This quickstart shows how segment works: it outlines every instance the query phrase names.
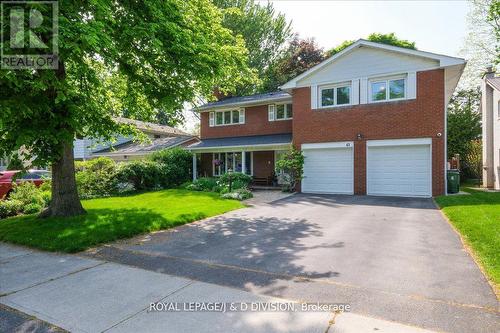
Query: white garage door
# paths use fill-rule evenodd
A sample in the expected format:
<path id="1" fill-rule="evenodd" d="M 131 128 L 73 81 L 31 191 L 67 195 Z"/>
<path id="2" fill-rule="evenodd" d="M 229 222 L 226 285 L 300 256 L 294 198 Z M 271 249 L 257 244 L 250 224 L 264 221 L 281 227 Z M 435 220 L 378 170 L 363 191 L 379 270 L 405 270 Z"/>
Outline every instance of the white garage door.
<path id="1" fill-rule="evenodd" d="M 307 144 L 302 145 L 305 159 L 304 166 L 304 178 L 302 181 L 302 191 L 306 193 L 326 193 L 353 194 L 353 144 L 350 142 L 341 142 L 343 143 Z"/>
<path id="2" fill-rule="evenodd" d="M 424 144 L 392 146 L 388 145 L 374 146 L 370 146 L 370 142 L 368 142 L 367 153 L 367 195 L 374 195 L 402 196 L 419 197 L 430 197 L 432 192 L 431 189 L 431 151 L 430 144 Z"/>

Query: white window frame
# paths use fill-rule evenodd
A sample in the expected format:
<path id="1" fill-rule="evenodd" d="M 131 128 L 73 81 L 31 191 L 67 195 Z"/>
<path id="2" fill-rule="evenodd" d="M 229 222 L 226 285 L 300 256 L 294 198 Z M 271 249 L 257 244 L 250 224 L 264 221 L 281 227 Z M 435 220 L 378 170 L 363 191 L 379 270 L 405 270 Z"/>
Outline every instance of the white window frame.
<path id="1" fill-rule="evenodd" d="M 211 111 L 209 115 L 209 126 L 211 127 L 228 126 L 237 125 L 241 125 L 245 123 L 245 110 L 241 108 L 239 109 L 230 109 L 218 111 Z M 227 112 L 231 112 L 230 123 L 224 123 L 224 113 Z M 233 112 L 235 112 L 236 111 L 239 113 L 238 122 L 234 122 L 233 116 Z M 222 119 L 223 123 L 221 124 L 217 124 L 217 114 L 222 114 Z"/>
<path id="2" fill-rule="evenodd" d="M 246 160 L 245 162 L 246 164 L 250 163 L 250 176 L 253 176 L 253 151 L 230 151 L 226 152 L 222 152 L 212 153 L 212 176 L 215 177 L 220 177 L 222 174 L 227 173 L 228 169 L 228 165 L 227 160 L 228 162 L 227 154 L 242 153 L 240 154 L 250 153 L 250 161 Z M 220 158 L 224 160 L 224 167 L 222 171 L 220 165 L 216 167 L 213 162 L 215 159 L 217 154 Z M 214 173 L 217 168 L 218 170 L 218 174 Z M 224 155 L 221 157 L 222 153 Z M 233 160 L 234 162 L 234 157 Z"/>
<path id="3" fill-rule="evenodd" d="M 352 81 L 348 81 L 350 82 L 344 82 L 332 84 L 324 85 L 318 87 L 318 97 L 317 99 L 318 109 L 332 108 L 349 106 L 353 105 L 352 102 Z M 342 88 L 344 87 L 348 87 L 349 89 L 349 103 L 345 104 L 337 104 L 337 88 Z M 334 93 L 334 104 L 332 105 L 322 105 L 322 94 L 323 90 L 330 90 L 328 89 L 333 89 Z"/>
<path id="4" fill-rule="evenodd" d="M 377 103 L 386 102 L 399 101 L 408 99 L 408 77 L 405 73 L 405 75 L 401 75 L 382 78 L 373 78 L 368 80 L 368 97 L 369 103 Z M 398 80 L 404 80 L 404 97 L 391 99 L 390 96 L 390 82 Z M 382 100 L 373 100 L 372 88 L 372 84 L 376 83 L 385 83 L 386 87 L 386 98 Z"/>
<path id="5" fill-rule="evenodd" d="M 291 106 L 292 108 L 292 113 L 293 111 L 293 106 L 292 103 L 275 103 L 277 104 L 272 104 L 268 105 L 268 121 L 278 121 L 291 120 L 293 119 L 293 112 L 291 117 L 289 115 L 289 106 Z M 285 118 L 278 118 L 277 116 L 278 112 L 276 107 L 281 105 L 285 106 L 284 107 Z"/>

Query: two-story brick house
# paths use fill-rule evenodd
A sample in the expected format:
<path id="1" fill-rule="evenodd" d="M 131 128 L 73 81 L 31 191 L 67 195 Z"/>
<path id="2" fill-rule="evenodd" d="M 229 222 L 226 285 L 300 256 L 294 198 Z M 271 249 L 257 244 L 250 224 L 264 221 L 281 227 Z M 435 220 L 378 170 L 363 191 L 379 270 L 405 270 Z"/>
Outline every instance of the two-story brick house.
<path id="1" fill-rule="evenodd" d="M 302 193 L 330 193 L 428 197 L 446 193 L 446 107 L 466 64 L 463 59 L 359 40 L 352 45 L 283 85 L 280 92 L 228 99 L 203 105 L 197 109 L 201 115 L 201 141 L 189 147 L 194 153 L 194 176 L 218 176 L 229 169 L 250 174 L 259 180 L 273 176 L 275 162 L 282 152 L 294 146 L 305 154 L 304 177 L 301 183 Z"/>

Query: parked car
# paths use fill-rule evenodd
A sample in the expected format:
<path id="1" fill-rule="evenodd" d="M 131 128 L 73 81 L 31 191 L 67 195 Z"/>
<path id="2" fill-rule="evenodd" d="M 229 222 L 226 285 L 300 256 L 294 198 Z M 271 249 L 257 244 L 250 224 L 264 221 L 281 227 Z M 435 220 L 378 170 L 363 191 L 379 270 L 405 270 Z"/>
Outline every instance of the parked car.
<path id="1" fill-rule="evenodd" d="M 23 171 L 16 170 L 14 171 L 4 171 L 0 172 L 0 199 L 7 198 L 13 189 L 13 183 L 16 182 L 17 184 L 28 181 L 33 182 L 36 186 L 40 186 L 46 180 L 51 178 L 50 172 L 45 170 L 29 170 L 25 172 Z"/>

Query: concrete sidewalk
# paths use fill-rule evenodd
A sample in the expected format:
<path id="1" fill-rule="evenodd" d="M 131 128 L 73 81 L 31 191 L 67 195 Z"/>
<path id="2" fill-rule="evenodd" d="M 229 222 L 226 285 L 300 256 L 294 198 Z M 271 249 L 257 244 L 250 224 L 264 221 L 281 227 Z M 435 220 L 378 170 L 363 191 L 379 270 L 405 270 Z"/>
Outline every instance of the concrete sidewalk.
<path id="1" fill-rule="evenodd" d="M 286 300 L 256 295 L 240 290 L 149 271 L 118 264 L 76 256 L 44 253 L 0 243 L 0 303 L 68 331 L 77 332 L 101 332 L 105 331 L 120 332 L 204 332 L 208 331 L 231 332 L 370 332 L 376 330 L 383 332 L 430 332 L 425 330 L 349 313 L 311 312 L 184 312 L 149 312 L 150 303 L 157 302 L 183 304 L 189 302 L 205 302 L 281 304 L 297 304 Z M 17 330 L 23 332 L 19 316 L 9 321 L 12 311 L 2 311 L 0 306 L 0 318 L 5 318 L 4 323 L 15 322 Z M 2 330 L 9 331 L 14 330 L 2 326 Z"/>

